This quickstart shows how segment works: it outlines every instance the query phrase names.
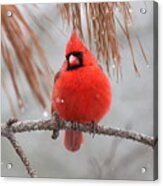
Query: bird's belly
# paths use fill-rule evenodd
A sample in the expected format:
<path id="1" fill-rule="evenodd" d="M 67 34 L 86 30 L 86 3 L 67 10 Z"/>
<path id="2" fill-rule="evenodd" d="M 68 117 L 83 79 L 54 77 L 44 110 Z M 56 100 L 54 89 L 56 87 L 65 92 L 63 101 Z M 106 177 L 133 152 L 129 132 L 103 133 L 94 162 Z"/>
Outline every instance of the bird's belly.
<path id="1" fill-rule="evenodd" d="M 111 90 L 110 85 L 106 77 L 102 75 L 103 76 L 99 78 L 86 75 L 87 78 L 80 76 L 76 76 L 78 77 L 68 79 L 68 77 L 65 77 L 64 82 L 63 80 L 59 82 L 56 84 L 57 88 L 57 92 L 56 90 L 55 93 L 53 100 L 54 104 L 56 110 L 63 119 L 68 120 L 80 122 L 84 123 L 94 121 L 98 122 L 101 118 L 105 115 L 109 108 L 111 103 Z"/>

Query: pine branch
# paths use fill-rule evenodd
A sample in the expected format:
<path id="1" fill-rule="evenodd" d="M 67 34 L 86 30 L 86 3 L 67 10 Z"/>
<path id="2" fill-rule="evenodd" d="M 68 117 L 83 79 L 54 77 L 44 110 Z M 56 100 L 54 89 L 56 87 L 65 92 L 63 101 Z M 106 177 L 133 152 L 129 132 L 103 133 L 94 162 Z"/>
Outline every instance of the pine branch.
<path id="1" fill-rule="evenodd" d="M 14 135 L 15 133 L 19 133 L 44 130 L 45 131 L 50 130 L 48 131 L 53 131 L 53 137 L 56 131 L 58 135 L 60 130 L 76 130 L 95 135 L 95 134 L 109 136 L 119 137 L 125 139 L 129 139 L 149 146 L 153 148 L 154 148 L 157 142 L 157 138 L 151 137 L 137 132 L 116 128 L 108 127 L 110 128 L 106 128 L 91 123 L 85 124 L 75 122 L 65 121 L 58 119 L 58 116 L 55 114 L 51 119 L 43 120 L 33 120 L 19 121 L 16 119 L 10 119 L 8 122 L 1 124 L 1 135 L 2 137 L 6 137 L 10 142 L 26 168 L 28 173 L 31 177 L 36 177 L 36 173 L 35 172 L 32 168 L 28 159 L 25 154 L 23 150 L 17 141 Z"/>

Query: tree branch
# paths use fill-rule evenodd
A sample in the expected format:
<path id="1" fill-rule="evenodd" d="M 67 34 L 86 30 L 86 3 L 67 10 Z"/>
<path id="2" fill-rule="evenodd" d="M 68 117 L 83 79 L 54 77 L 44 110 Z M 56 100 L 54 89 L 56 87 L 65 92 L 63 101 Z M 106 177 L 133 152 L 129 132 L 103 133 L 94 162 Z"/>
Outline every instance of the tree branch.
<path id="1" fill-rule="evenodd" d="M 6 137 L 10 142 L 18 155 L 26 168 L 27 171 L 31 178 L 32 177 L 36 177 L 36 173 L 32 168 L 30 163 L 23 150 L 17 141 L 14 135 L 14 133 L 20 133 L 34 131 L 46 130 L 53 131 L 53 138 L 58 136 L 59 132 L 59 130 L 76 130 L 91 134 L 95 134 L 109 136 L 113 136 L 131 140 L 136 141 L 149 146 L 153 148 L 157 142 L 157 138 L 152 137 L 139 133 L 133 131 L 118 129 L 120 128 L 111 128 L 113 127 L 105 128 L 91 123 L 85 124 L 67 121 L 65 121 L 58 119 L 58 115 L 56 113 L 51 119 L 43 120 L 33 120 L 19 121 L 16 119 L 11 119 L 7 122 L 3 124 L 1 124 L 1 135 L 2 137 Z M 57 135 L 55 137 L 55 131 Z"/>
<path id="2" fill-rule="evenodd" d="M 92 126 L 89 122 L 88 124 L 75 123 L 75 129 L 74 127 L 74 123 L 67 121 L 60 121 L 58 124 L 54 118 L 50 119 L 44 120 L 34 120 L 18 121 L 11 126 L 10 130 L 14 133 L 18 133 L 34 131 L 41 130 L 57 130 L 55 129 L 62 130 L 76 130 L 81 131 L 87 133 L 94 133 L 99 135 L 112 136 L 133 140 L 149 146 L 154 147 L 157 141 L 157 138 L 151 137 L 137 132 L 116 128 L 108 127 L 110 128 L 105 128 L 101 126 L 97 126 L 95 130 L 92 130 Z M 2 124 L 1 131 L 1 135 L 5 137 L 7 136 L 6 124 Z"/>

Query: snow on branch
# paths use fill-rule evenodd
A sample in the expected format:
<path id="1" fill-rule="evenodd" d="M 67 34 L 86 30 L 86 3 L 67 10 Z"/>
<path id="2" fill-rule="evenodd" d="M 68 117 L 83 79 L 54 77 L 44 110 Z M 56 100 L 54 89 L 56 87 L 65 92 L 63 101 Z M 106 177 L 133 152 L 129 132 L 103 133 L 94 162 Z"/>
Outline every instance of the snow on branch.
<path id="1" fill-rule="evenodd" d="M 16 119 L 12 119 L 8 120 L 8 122 L 1 124 L 1 133 L 2 137 L 6 137 L 10 142 L 25 166 L 30 177 L 36 177 L 36 172 L 32 169 L 29 161 L 22 149 L 21 147 L 16 140 L 15 136 L 14 135 L 15 133 L 19 133 L 35 131 L 42 131 L 40 130 L 58 132 L 58 134 L 60 130 L 74 130 L 81 131 L 85 133 L 100 135 L 119 137 L 125 139 L 127 139 L 132 140 L 151 147 L 152 147 L 153 149 L 157 142 L 157 138 L 152 137 L 136 132 L 129 130 L 125 130 L 117 128 L 113 128 L 111 127 L 105 128 L 102 126 L 97 125 L 93 123 L 84 124 L 75 122 L 59 120 L 56 114 L 51 119 L 43 120 L 33 120 L 19 121 Z"/>

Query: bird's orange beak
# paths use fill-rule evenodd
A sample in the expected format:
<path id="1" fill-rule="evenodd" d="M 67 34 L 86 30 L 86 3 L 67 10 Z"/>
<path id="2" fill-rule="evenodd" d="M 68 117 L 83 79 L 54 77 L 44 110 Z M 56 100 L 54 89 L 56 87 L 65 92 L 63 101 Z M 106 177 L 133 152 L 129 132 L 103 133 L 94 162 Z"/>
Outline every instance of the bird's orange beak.
<path id="1" fill-rule="evenodd" d="M 69 60 L 69 62 L 71 66 L 78 65 L 80 63 L 78 58 L 73 55 L 70 55 Z"/>

